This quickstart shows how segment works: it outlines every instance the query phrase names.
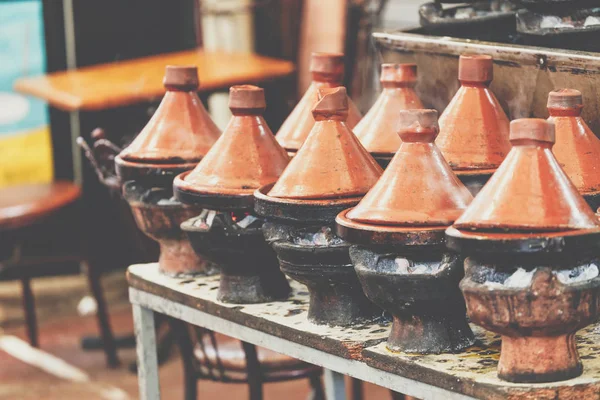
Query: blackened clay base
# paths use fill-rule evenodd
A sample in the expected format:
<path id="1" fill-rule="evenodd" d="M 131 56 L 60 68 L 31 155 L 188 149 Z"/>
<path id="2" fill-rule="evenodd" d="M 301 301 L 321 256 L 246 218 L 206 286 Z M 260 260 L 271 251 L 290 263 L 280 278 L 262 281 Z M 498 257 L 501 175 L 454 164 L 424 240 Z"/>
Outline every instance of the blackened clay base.
<path id="1" fill-rule="evenodd" d="M 268 302 L 286 299 L 290 292 L 290 287 L 284 275 L 280 270 L 276 255 L 273 250 L 265 241 L 261 230 L 262 220 L 250 215 L 234 220 L 231 213 L 209 211 L 182 224 L 182 228 L 187 234 L 191 244 L 196 252 L 219 265 L 221 270 L 220 284 L 217 297 L 221 302 L 244 304 Z"/>
<path id="2" fill-rule="evenodd" d="M 308 318 L 312 323 L 336 326 L 348 326 L 370 321 L 381 315 L 381 311 L 365 297 L 348 254 L 350 245 L 335 236 L 330 236 L 329 244 L 323 245 L 308 244 L 303 241 L 307 237 L 311 237 L 315 234 L 332 228 L 320 226 L 296 226 L 284 224 L 267 222 L 263 227 L 265 238 L 273 247 L 277 254 L 282 271 L 291 278 L 306 285 L 310 294 L 310 301 L 308 313 Z"/>
<path id="3" fill-rule="evenodd" d="M 191 205 L 186 205 L 172 199 L 172 190 L 160 188 L 148 188 L 133 181 L 128 181 L 123 187 L 124 196 L 130 207 L 138 228 L 145 234 L 159 243 L 160 247 L 159 263 L 161 272 L 170 276 L 183 276 L 210 275 L 218 272 L 218 268 L 211 262 L 195 253 L 187 240 L 185 235 L 179 227 L 182 222 L 201 212 L 202 208 Z"/>
<path id="4" fill-rule="evenodd" d="M 504 380 L 517 383 L 537 383 L 567 380 L 581 375 L 583 369 L 575 342 L 575 333 L 598 319 L 599 314 L 600 277 L 576 283 L 564 284 L 558 280 L 556 270 L 573 270 L 573 274 L 589 261 L 566 265 L 554 269 L 549 267 L 552 263 L 538 262 L 537 266 L 527 262 L 519 263 L 519 258 L 511 259 L 527 271 L 534 271 L 526 282 L 515 287 L 502 283 L 517 270 L 516 266 L 493 264 L 470 256 L 465 263 L 466 275 L 460 285 L 465 297 L 470 318 L 475 323 L 502 336 L 501 354 L 498 366 L 498 376 Z M 600 265 L 599 260 L 594 260 L 595 265 Z M 560 256 L 554 256 L 555 260 L 560 260 Z"/>
<path id="5" fill-rule="evenodd" d="M 432 250 L 425 255 L 407 254 L 401 255 L 396 251 L 376 250 L 361 246 L 352 246 L 350 254 L 363 289 L 368 298 L 393 315 L 393 326 L 386 346 L 392 351 L 427 354 L 434 353 L 458 352 L 474 344 L 474 336 L 467 322 L 465 304 L 458 285 L 463 273 L 462 259 L 457 256 Z M 433 271 L 408 273 L 400 266 L 408 266 L 411 271 L 416 265 L 427 266 Z"/>

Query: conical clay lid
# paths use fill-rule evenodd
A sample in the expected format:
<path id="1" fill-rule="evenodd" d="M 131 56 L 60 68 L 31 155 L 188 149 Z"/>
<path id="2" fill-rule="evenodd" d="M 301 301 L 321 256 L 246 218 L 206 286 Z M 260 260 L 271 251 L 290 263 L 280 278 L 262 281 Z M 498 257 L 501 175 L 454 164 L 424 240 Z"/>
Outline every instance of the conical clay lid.
<path id="1" fill-rule="evenodd" d="M 509 138 L 509 120 L 494 95 L 488 87 L 493 77 L 493 64 L 491 56 L 477 55 L 461 55 L 459 61 L 459 79 L 462 85 L 439 119 L 440 131 L 436 143 L 451 166 L 459 174 L 465 171 L 482 171 L 491 172 L 499 166 L 510 149 Z"/>
<path id="2" fill-rule="evenodd" d="M 472 195 L 455 175 L 434 142 L 439 131 L 437 119 L 438 113 L 434 110 L 406 110 L 398 112 L 398 129 L 402 144 L 380 179 L 355 208 L 348 212 L 347 218 L 355 221 L 369 224 L 395 226 L 449 226 L 462 214 L 472 199 Z"/>
<path id="3" fill-rule="evenodd" d="M 337 53 L 312 53 L 311 57 L 310 70 L 313 81 L 299 102 L 282 125 L 277 133 L 276 138 L 280 145 L 290 152 L 296 152 L 302 145 L 308 136 L 314 124 L 314 120 L 312 116 L 312 110 L 318 99 L 318 91 L 322 88 L 333 88 L 341 86 L 344 73 L 344 58 L 343 54 Z M 362 117 L 360 111 L 349 98 L 349 111 L 347 120 L 347 124 L 351 129 L 355 127 Z"/>
<path id="4" fill-rule="evenodd" d="M 262 115 L 266 107 L 263 89 L 255 86 L 247 85 L 231 87 L 229 105 L 233 115 L 222 136 L 198 165 L 177 184 L 182 188 L 200 193 L 238 195 L 247 195 L 252 194 L 254 190 L 262 186 L 276 181 L 290 160 L 286 152 L 276 141 Z"/>
<path id="5" fill-rule="evenodd" d="M 127 161 L 145 163 L 168 163 L 172 164 L 197 162 L 204 156 L 219 137 L 221 133 L 210 117 L 197 95 L 198 84 L 197 66 L 167 66 L 163 82 L 166 89 L 165 95 L 158 108 L 148 123 L 128 147 L 120 153 L 120 158 Z"/>
<path id="6" fill-rule="evenodd" d="M 556 144 L 553 151 L 558 161 L 580 193 L 584 195 L 600 191 L 600 141 L 589 128 L 581 116 L 583 105 L 581 92 L 573 89 L 562 89 L 550 92 L 548 100 L 548 108 L 550 115 L 549 121 L 554 123 L 556 135 Z"/>
<path id="7" fill-rule="evenodd" d="M 380 80 L 383 88 L 382 92 L 375 103 L 353 130 L 355 134 L 368 151 L 373 154 L 394 154 L 400 146 L 401 140 L 397 133 L 398 110 L 422 109 L 423 105 L 414 89 L 417 79 L 417 64 L 382 64 Z"/>
<path id="8" fill-rule="evenodd" d="M 267 195 L 274 197 L 292 199 L 324 199 L 362 196 L 375 184 L 382 172 L 381 168 L 356 138 L 346 123 L 348 112 L 348 99 L 344 86 L 332 89 L 320 89 L 320 101 L 314 106 L 313 113 L 315 124 L 306 141 Z"/>
<path id="9" fill-rule="evenodd" d="M 493 232 L 554 232 L 570 230 L 582 230 L 600 227 L 600 222 L 560 166 L 551 150 L 555 140 L 554 125 L 541 119 L 520 119 L 511 122 L 511 130 L 510 139 L 513 147 L 502 164 L 459 219 L 453 226 L 458 229 Z"/>

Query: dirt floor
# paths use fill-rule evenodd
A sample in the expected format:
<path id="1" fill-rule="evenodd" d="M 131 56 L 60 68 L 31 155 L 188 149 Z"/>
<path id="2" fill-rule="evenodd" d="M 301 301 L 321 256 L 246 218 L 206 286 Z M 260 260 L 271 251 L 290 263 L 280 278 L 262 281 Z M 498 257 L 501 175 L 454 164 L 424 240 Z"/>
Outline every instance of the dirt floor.
<path id="1" fill-rule="evenodd" d="M 81 337 L 98 334 L 94 315 L 80 316 L 77 310 L 78 303 L 87 292 L 84 278 L 80 276 L 71 277 L 45 278 L 34 280 L 34 290 L 40 325 L 40 351 L 33 349 L 27 344 L 20 306 L 20 287 L 18 282 L 0 283 L 0 399 L 17 399 L 28 400 L 39 399 L 116 400 L 137 398 L 137 376 L 130 372 L 128 367 L 135 359 L 135 351 L 131 348 L 118 351 L 123 366 L 113 369 L 107 369 L 103 351 L 84 351 L 81 347 Z M 102 279 L 110 304 L 112 326 L 117 335 L 127 335 L 132 333 L 132 318 L 126 295 L 126 285 L 123 272 L 118 272 Z M 175 348 L 168 360 L 160 369 L 161 392 L 164 399 L 183 399 L 182 372 L 180 360 Z M 248 399 L 246 386 L 242 384 L 228 384 L 200 381 L 198 385 L 199 399 Z M 283 399 L 288 400 L 306 399 L 310 391 L 307 380 L 265 385 L 265 400 Z M 391 399 L 388 390 L 369 384 L 364 384 L 364 399 Z"/>

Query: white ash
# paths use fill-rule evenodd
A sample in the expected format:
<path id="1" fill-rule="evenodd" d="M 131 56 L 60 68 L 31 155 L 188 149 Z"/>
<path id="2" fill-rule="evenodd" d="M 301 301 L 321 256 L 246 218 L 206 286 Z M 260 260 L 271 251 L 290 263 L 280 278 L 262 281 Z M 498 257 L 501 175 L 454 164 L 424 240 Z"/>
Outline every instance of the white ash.
<path id="1" fill-rule="evenodd" d="M 584 25 L 585 27 L 589 26 L 600 25 L 600 17 L 596 16 L 588 16 L 585 20 Z"/>
<path id="2" fill-rule="evenodd" d="M 599 269 L 597 265 L 593 263 L 591 263 L 574 269 L 566 270 L 561 270 L 554 272 L 556 275 L 558 280 L 563 284 L 571 284 L 575 283 L 584 282 L 596 278 L 599 274 Z"/>
<path id="3" fill-rule="evenodd" d="M 201 227 L 206 228 L 212 226 L 213 221 L 217 213 L 217 211 L 204 209 L 198 217 L 193 221 L 192 226 L 197 227 Z"/>
<path id="4" fill-rule="evenodd" d="M 294 243 L 301 245 L 328 246 L 331 245 L 339 244 L 344 241 L 335 235 L 330 227 L 325 226 L 321 228 L 318 232 L 314 233 L 302 233 L 298 236 L 294 238 Z"/>
<path id="5" fill-rule="evenodd" d="M 524 288 L 528 287 L 531 283 L 534 274 L 537 269 L 535 269 L 528 271 L 522 268 L 519 268 L 512 274 L 503 282 L 487 281 L 483 284 L 489 288 Z"/>
<path id="6" fill-rule="evenodd" d="M 176 197 L 172 197 L 168 199 L 160 199 L 157 203 L 157 205 L 162 206 L 173 205 L 177 205 L 181 204 L 174 198 Z"/>
<path id="7" fill-rule="evenodd" d="M 401 257 L 395 259 L 395 263 L 397 267 L 396 272 L 403 274 L 435 274 L 440 270 L 441 266 L 441 262 L 421 263 L 415 263 L 405 258 L 399 258 Z"/>
<path id="8" fill-rule="evenodd" d="M 454 15 L 455 20 L 456 19 L 468 19 L 473 17 L 477 15 L 474 8 L 469 7 L 467 8 L 461 8 L 457 9 Z"/>
<path id="9" fill-rule="evenodd" d="M 544 16 L 540 24 L 540 28 L 554 28 L 554 27 L 562 22 L 562 19 L 558 17 L 554 16 Z"/>
<path id="10" fill-rule="evenodd" d="M 256 221 L 258 220 L 258 218 L 254 216 L 250 215 L 247 215 L 247 216 L 238 222 L 237 221 L 237 225 L 241 228 L 245 229 L 246 228 Z"/>
<path id="11" fill-rule="evenodd" d="M 540 28 L 544 29 L 567 28 L 573 28 L 576 26 L 575 22 L 570 19 L 570 17 L 565 19 L 555 16 L 544 16 L 540 24 Z"/>

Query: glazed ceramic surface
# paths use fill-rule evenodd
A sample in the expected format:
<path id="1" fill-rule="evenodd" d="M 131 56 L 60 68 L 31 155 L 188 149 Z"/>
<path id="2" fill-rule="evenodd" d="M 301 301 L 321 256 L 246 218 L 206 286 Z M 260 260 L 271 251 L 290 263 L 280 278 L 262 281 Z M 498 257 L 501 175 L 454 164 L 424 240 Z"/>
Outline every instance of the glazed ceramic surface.
<path id="1" fill-rule="evenodd" d="M 571 181 L 588 202 L 594 210 L 600 205 L 600 168 L 597 161 L 600 157 L 600 141 L 590 129 L 581 116 L 583 105 L 581 92 L 573 89 L 562 89 L 550 92 L 548 99 L 548 109 L 550 116 L 548 121 L 553 123 L 555 127 L 556 141 L 553 152 L 561 166 Z"/>
<path id="2" fill-rule="evenodd" d="M 308 136 L 314 124 L 314 120 L 312 116 L 312 110 L 314 106 L 318 101 L 318 93 L 320 89 L 339 87 L 342 83 L 344 71 L 344 58 L 343 54 L 335 53 L 313 53 L 310 66 L 313 81 L 299 102 L 277 132 L 276 138 L 281 146 L 291 153 L 295 153 L 301 147 Z M 349 104 L 347 123 L 350 128 L 353 128 L 360 120 L 362 116 L 360 112 L 351 100 L 348 98 Z"/>
<path id="3" fill-rule="evenodd" d="M 416 64 L 383 64 L 381 68 L 381 75 L 380 80 L 383 91 L 369 111 L 356 126 L 353 130 L 355 134 L 368 151 L 376 158 L 385 157 L 392 158 L 402 141 L 397 134 L 398 116 L 398 111 L 408 109 L 419 109 L 424 108 L 414 89 L 417 81 L 417 73 Z"/>
<path id="4" fill-rule="evenodd" d="M 491 56 L 473 55 L 462 55 L 459 60 L 459 71 L 458 76 L 461 86 L 440 117 L 440 133 L 437 139 L 436 143 L 455 172 L 460 177 L 476 174 L 485 176 L 482 183 L 489 177 L 500 164 L 510 149 L 509 138 L 509 120 L 496 98 L 488 87 L 493 78 L 493 62 Z"/>

